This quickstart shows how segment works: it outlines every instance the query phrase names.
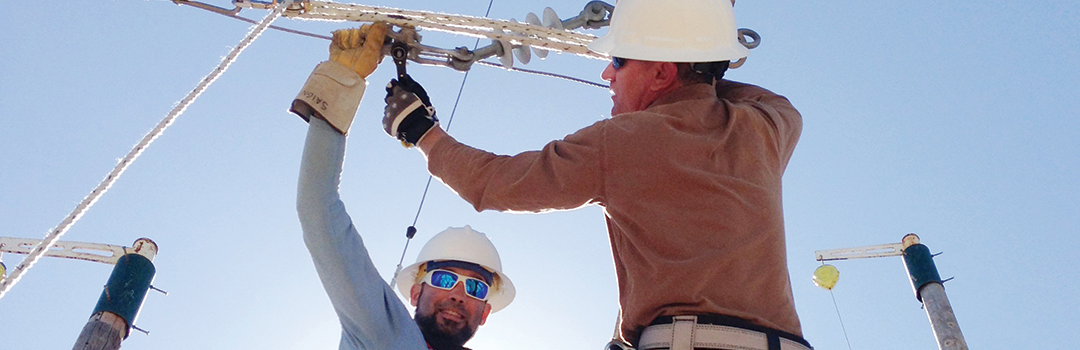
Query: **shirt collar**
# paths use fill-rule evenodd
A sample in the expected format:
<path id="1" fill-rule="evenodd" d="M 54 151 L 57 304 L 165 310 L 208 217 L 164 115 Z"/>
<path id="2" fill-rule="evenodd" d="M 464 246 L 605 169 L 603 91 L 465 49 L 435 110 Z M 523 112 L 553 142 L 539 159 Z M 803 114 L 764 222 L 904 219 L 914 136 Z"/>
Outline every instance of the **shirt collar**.
<path id="1" fill-rule="evenodd" d="M 716 98 L 716 92 L 714 87 L 710 84 L 698 83 L 689 85 L 682 86 L 674 90 L 667 94 L 660 97 L 651 104 L 647 109 L 650 109 L 669 104 L 681 101 L 699 99 Z"/>

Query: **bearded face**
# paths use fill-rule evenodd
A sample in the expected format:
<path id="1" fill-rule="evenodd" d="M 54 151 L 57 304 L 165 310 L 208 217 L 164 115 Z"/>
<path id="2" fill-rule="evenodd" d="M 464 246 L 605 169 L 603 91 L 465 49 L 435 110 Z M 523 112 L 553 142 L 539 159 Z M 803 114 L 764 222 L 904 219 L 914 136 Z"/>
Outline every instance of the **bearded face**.
<path id="1" fill-rule="evenodd" d="M 480 325 L 485 322 L 491 308 L 487 303 L 467 295 L 464 291 L 464 286 L 460 283 L 450 290 L 435 288 L 425 284 L 414 285 L 411 295 L 412 303 L 416 308 L 414 318 L 429 346 L 436 350 L 459 350 L 474 334 Z M 463 269 L 448 268 L 459 274 L 467 276 L 476 275 L 475 272 Z"/>
<path id="2" fill-rule="evenodd" d="M 455 350 L 462 349 L 464 344 L 474 335 L 475 331 L 479 325 L 477 321 L 467 319 L 467 313 L 461 304 L 451 301 L 445 301 L 436 305 L 434 310 L 424 316 L 418 307 L 414 317 L 427 343 L 435 350 Z"/>

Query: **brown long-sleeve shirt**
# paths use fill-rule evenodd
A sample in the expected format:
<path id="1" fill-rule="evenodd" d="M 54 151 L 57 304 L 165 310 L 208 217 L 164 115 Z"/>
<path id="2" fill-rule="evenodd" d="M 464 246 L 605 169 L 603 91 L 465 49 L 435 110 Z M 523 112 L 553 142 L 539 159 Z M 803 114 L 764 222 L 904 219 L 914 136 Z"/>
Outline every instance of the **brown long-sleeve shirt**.
<path id="1" fill-rule="evenodd" d="M 623 339 L 634 341 L 642 329 L 658 316 L 714 313 L 742 318 L 759 325 L 802 336 L 794 304 L 787 268 L 780 181 L 801 132 L 802 118 L 787 99 L 756 86 L 721 80 L 715 89 L 705 84 L 688 85 L 660 98 L 644 111 L 621 114 L 596 123 L 538 150 L 511 156 L 496 155 L 461 144 L 449 136 L 438 141 L 429 152 L 429 170 L 479 210 L 541 211 L 551 209 L 570 209 L 592 204 L 604 207 L 617 272 L 623 320 Z"/>

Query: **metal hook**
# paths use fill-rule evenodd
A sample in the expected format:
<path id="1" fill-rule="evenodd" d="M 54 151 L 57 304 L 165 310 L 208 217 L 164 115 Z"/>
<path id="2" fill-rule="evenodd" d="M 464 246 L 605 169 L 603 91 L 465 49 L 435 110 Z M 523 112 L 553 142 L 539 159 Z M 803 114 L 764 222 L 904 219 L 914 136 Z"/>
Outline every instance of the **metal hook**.
<path id="1" fill-rule="evenodd" d="M 733 69 L 738 68 L 745 63 L 746 59 L 746 56 L 735 61 L 731 61 L 729 64 L 729 69 Z"/>
<path id="2" fill-rule="evenodd" d="M 614 10 L 614 5 L 609 4 L 602 1 L 590 1 L 581 12 L 578 17 L 584 21 L 584 22 L 581 26 L 588 29 L 599 29 L 610 24 L 611 15 Z"/>
<path id="3" fill-rule="evenodd" d="M 745 28 L 739 28 L 738 31 L 738 41 L 744 46 L 749 49 L 755 49 L 760 44 L 761 36 L 753 30 Z M 748 36 L 753 41 L 746 41 Z"/>

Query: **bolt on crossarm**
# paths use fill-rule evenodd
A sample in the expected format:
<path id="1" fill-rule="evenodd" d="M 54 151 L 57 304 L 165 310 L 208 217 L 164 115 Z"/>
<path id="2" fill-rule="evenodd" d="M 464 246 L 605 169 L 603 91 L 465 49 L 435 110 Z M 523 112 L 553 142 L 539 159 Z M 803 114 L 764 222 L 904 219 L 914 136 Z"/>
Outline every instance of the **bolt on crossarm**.
<path id="1" fill-rule="evenodd" d="M 967 350 L 968 347 L 960 329 L 953 310 L 944 289 L 942 280 L 933 261 L 933 256 L 925 245 L 921 244 L 918 236 L 914 234 L 904 235 L 901 243 L 888 244 L 854 248 L 849 248 L 815 251 L 816 260 L 823 261 L 899 256 L 903 258 L 915 296 L 924 306 L 940 350 Z"/>

